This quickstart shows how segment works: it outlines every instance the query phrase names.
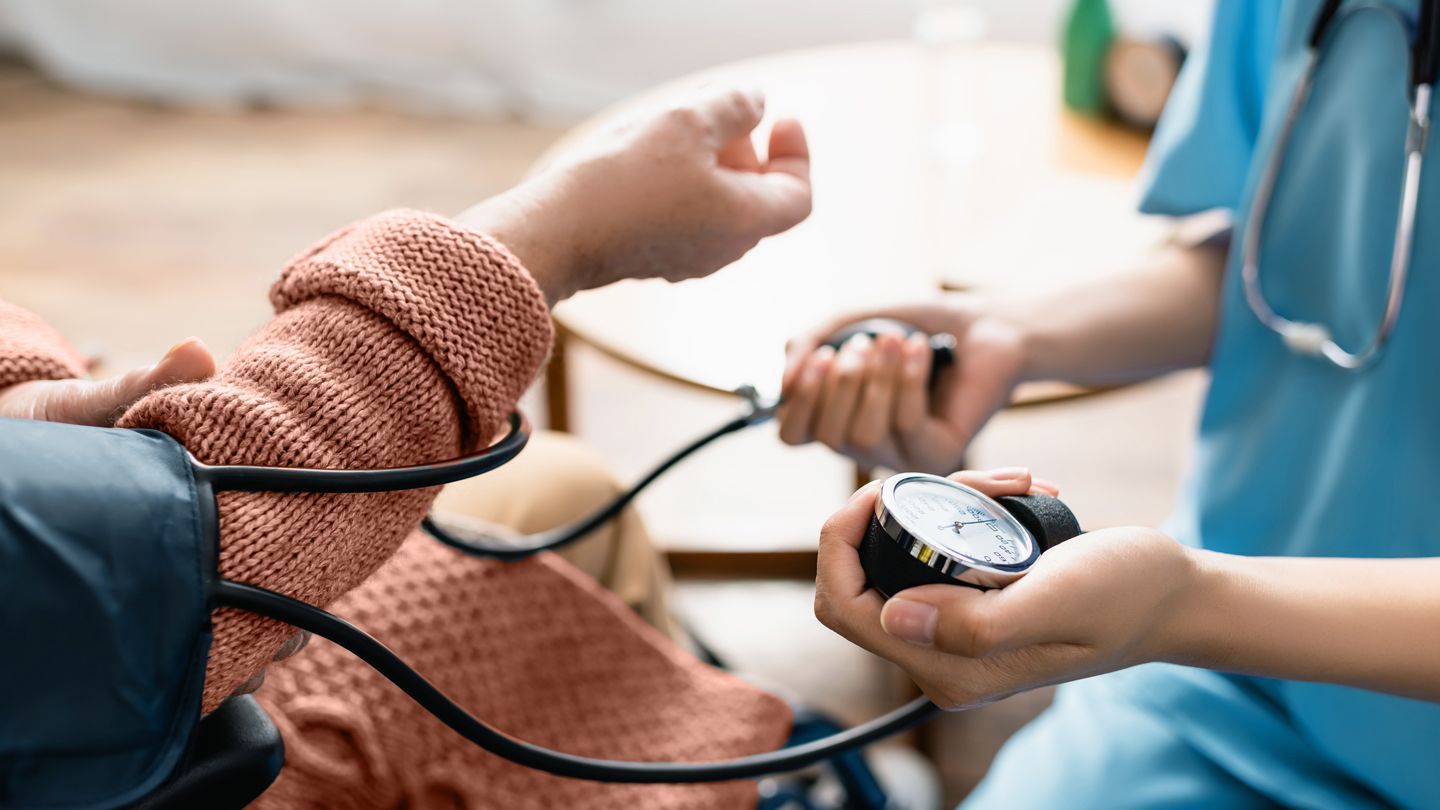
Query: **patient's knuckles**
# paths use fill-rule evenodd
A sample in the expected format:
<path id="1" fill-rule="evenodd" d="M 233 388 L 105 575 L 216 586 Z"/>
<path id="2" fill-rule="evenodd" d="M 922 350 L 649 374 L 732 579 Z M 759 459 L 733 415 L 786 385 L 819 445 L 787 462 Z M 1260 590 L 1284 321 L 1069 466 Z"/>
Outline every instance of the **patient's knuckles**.
<path id="1" fill-rule="evenodd" d="M 691 141 L 700 140 L 708 134 L 711 123 L 708 116 L 693 104 L 682 103 L 669 107 L 660 115 L 658 128 L 663 136 L 673 138 L 679 136 Z"/>

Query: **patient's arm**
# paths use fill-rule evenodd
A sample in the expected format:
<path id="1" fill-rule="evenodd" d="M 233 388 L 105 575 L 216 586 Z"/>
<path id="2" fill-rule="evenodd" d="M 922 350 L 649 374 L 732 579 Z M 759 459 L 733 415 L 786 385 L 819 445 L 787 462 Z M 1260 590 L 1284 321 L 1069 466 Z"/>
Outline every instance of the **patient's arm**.
<path id="1" fill-rule="evenodd" d="M 488 440 L 535 374 L 548 351 L 551 332 L 544 295 L 507 249 L 488 237 L 432 215 L 395 210 L 342 230 L 290 264 L 270 294 L 278 316 L 230 358 L 210 381 L 158 390 L 127 411 L 120 426 L 158 428 L 176 437 L 204 462 L 343 468 L 395 466 L 448 458 Z M 337 496 L 312 494 L 230 493 L 220 495 L 220 573 L 227 578 L 271 588 L 325 606 L 361 582 L 386 560 L 425 512 L 434 491 Z M 208 710 L 264 666 L 292 630 L 246 613 L 218 612 L 204 698 Z"/>
<path id="2" fill-rule="evenodd" d="M 808 152 L 797 122 L 776 122 L 765 160 L 756 154 L 749 135 L 759 123 L 764 105 L 755 93 L 713 92 L 640 122 L 465 214 L 456 222 L 407 210 L 382 214 L 339 232 L 292 262 L 270 293 L 277 316 L 205 382 L 157 390 L 125 413 L 121 426 L 159 428 L 176 437 L 204 462 L 342 468 L 388 467 L 449 458 L 489 440 L 539 369 L 552 339 L 547 305 L 579 290 L 628 277 L 658 276 L 673 280 L 706 275 L 742 254 L 762 238 L 794 225 L 809 211 Z M 435 493 L 428 491 L 351 495 L 227 493 L 220 497 L 221 575 L 265 587 L 323 606 L 355 587 L 384 563 L 421 518 Z M 250 614 L 219 612 L 204 695 L 207 710 L 265 666 L 289 629 Z"/>
<path id="3" fill-rule="evenodd" d="M 388 212 L 342 230 L 292 262 L 271 292 L 277 316 L 208 379 L 213 364 L 202 344 L 186 342 L 157 366 L 107 381 L 72 380 L 83 373 L 83 360 L 35 316 L 0 305 L 0 414 L 108 425 L 116 412 L 143 395 L 115 425 L 159 428 L 176 437 L 204 462 L 369 469 L 450 458 L 488 440 L 529 383 L 549 349 L 548 305 L 586 288 L 628 277 L 692 278 L 712 272 L 809 214 L 808 151 L 798 122 L 776 121 L 763 159 L 750 140 L 764 109 L 759 94 L 714 90 L 631 125 L 462 215 L 457 222 L 413 211 Z M 372 574 L 417 524 L 434 491 L 347 495 L 227 493 L 220 497 L 220 574 L 277 590 L 325 606 Z M 207 710 L 263 669 L 289 633 L 283 626 L 246 614 L 218 613 L 204 697 Z"/>
<path id="4" fill-rule="evenodd" d="M 85 359 L 53 328 L 36 315 L 22 308 L 0 300 L 0 394 L 14 385 L 35 381 L 62 380 L 77 377 L 85 373 Z M 20 414 L 4 414 L 16 417 Z"/>

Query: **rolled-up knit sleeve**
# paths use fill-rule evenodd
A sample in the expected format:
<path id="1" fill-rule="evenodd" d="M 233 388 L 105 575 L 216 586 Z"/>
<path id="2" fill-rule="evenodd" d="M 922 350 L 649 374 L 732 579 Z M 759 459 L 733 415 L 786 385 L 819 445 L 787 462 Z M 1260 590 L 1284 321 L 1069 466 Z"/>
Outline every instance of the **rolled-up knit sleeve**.
<path id="1" fill-rule="evenodd" d="M 545 299 L 531 277 L 502 244 L 435 215 L 392 210 L 335 233 L 290 263 L 270 292 L 277 316 L 233 355 L 210 381 L 153 392 L 124 415 L 121 426 L 157 428 L 171 434 L 204 462 L 347 468 L 395 466 L 448 458 L 489 440 L 537 373 L 549 350 L 551 331 Z M 426 511 L 435 491 L 350 495 L 225 493 L 220 496 L 221 576 L 284 592 L 311 603 L 328 605 L 364 580 L 392 555 Z M 218 612 L 204 700 L 208 710 L 264 666 L 289 632 L 283 625 L 246 614 Z"/>
<path id="2" fill-rule="evenodd" d="M 58 332 L 32 312 L 0 300 L 0 388 L 28 381 L 75 378 L 85 375 L 85 360 Z"/>

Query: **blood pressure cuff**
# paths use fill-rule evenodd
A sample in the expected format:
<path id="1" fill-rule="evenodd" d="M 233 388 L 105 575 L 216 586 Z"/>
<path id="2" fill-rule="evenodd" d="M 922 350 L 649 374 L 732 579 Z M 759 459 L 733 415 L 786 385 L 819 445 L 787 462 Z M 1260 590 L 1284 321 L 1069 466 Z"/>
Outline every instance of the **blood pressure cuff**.
<path id="1" fill-rule="evenodd" d="M 180 766 L 199 721 L 204 673 L 211 637 L 207 593 L 216 571 L 213 498 L 196 498 L 196 484 L 183 447 L 159 432 L 86 427 L 0 418 L 0 808 L 100 810 L 128 805 L 156 789 Z"/>

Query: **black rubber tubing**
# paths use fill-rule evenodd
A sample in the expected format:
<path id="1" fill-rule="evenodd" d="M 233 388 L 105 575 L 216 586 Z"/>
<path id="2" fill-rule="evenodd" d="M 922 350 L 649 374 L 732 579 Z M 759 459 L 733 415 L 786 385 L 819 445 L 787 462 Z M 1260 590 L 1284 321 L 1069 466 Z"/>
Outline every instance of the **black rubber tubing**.
<path id="1" fill-rule="evenodd" d="M 359 657 L 458 734 L 487 751 L 517 764 L 563 777 L 609 783 L 697 783 L 747 779 L 800 769 L 870 744 L 913 727 L 938 712 L 938 707 L 923 697 L 861 725 L 802 745 L 725 761 L 701 762 L 654 762 L 599 759 L 555 751 L 510 736 L 490 726 L 461 707 L 379 641 L 348 622 L 321 609 L 267 589 L 221 579 L 212 587 L 211 607 L 239 609 L 276 619 L 334 642 Z"/>

